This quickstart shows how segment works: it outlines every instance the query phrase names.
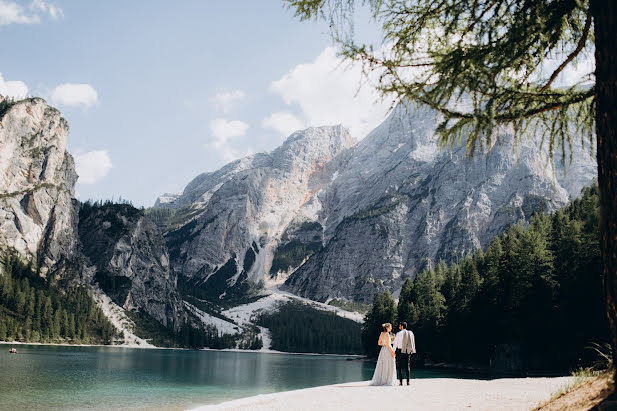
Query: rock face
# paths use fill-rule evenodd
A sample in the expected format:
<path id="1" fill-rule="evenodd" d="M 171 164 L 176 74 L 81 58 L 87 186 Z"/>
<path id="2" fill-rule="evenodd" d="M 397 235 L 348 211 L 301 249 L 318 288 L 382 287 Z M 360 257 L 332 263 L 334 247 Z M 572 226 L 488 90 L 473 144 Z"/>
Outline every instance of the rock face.
<path id="1" fill-rule="evenodd" d="M 155 225 L 143 216 L 143 212 L 126 205 L 105 206 L 79 217 L 80 203 L 74 199 L 74 187 L 77 179 L 73 159 L 66 149 L 68 124 L 59 111 L 47 105 L 44 100 L 36 98 L 10 103 L 0 96 L 0 251 L 13 250 L 38 265 L 43 276 L 51 273 L 73 284 L 91 284 L 97 282 L 126 309 L 145 311 L 161 323 L 177 329 L 185 322 L 187 317 L 176 289 L 176 281 L 169 271 L 169 258 L 165 244 Z"/>
<path id="2" fill-rule="evenodd" d="M 43 274 L 50 270 L 61 270 L 63 266 L 76 259 L 77 223 L 74 199 L 74 186 L 77 179 L 73 159 L 66 149 L 66 139 L 68 132 L 68 125 L 57 110 L 47 105 L 44 100 L 36 98 L 23 100 L 13 104 L 0 98 L 0 248 L 15 250 L 40 266 Z"/>
<path id="3" fill-rule="evenodd" d="M 524 138 L 515 146 L 511 134 L 499 135 L 500 142 L 487 153 L 478 153 L 471 159 L 466 156 L 464 144 L 439 151 L 434 134 L 437 119 L 435 113 L 426 109 L 414 110 L 400 105 L 388 119 L 355 147 L 350 160 L 331 185 L 319 195 L 324 206 L 321 221 L 324 227 L 323 247 L 294 272 L 284 285 L 287 290 L 312 299 L 325 301 L 335 297 L 370 303 L 377 292 L 389 290 L 397 294 L 405 279 L 440 261 L 453 262 L 470 252 L 487 246 L 491 239 L 505 230 L 509 224 L 528 221 L 534 212 L 546 213 L 556 210 L 578 195 L 582 186 L 590 184 L 595 176 L 594 159 L 575 146 L 574 162 L 568 166 L 568 173 L 564 176 L 558 164 L 556 175 L 547 160 L 548 154 L 535 138 Z"/>
<path id="4" fill-rule="evenodd" d="M 176 225 L 166 233 L 173 268 L 206 298 L 217 298 L 248 291 L 237 284 L 284 284 L 283 288 L 296 294 L 321 301 L 338 298 L 369 303 L 376 293 L 387 289 L 397 294 L 405 279 L 440 261 L 452 262 L 484 246 L 511 223 L 527 221 L 534 212 L 550 212 L 566 204 L 570 198 L 578 196 L 582 186 L 590 184 L 595 176 L 595 161 L 580 146 L 574 145 L 573 161 L 564 176 L 562 164 L 557 160 L 554 171 L 548 161 L 548 154 L 533 137 L 523 138 L 517 145 L 506 131 L 488 154 L 478 153 L 471 160 L 466 156 L 464 144 L 440 151 L 435 136 L 437 117 L 434 111 L 398 106 L 382 125 L 353 147 L 351 138 L 340 128 L 311 129 L 291 136 L 287 142 L 270 154 L 259 154 L 231 163 L 216 172 L 201 175 L 191 182 L 180 197 L 166 202 L 165 207 L 175 208 Z"/>
<path id="5" fill-rule="evenodd" d="M 181 196 L 165 205 L 177 208 L 175 220 L 184 219 L 177 228 L 168 230 L 165 235 L 174 270 L 181 275 L 183 287 L 198 296 L 206 298 L 221 298 L 245 294 L 254 286 L 268 280 L 274 249 L 279 243 L 279 239 L 292 220 L 315 221 L 321 208 L 319 200 L 314 194 L 330 182 L 338 164 L 345 160 L 348 149 L 354 142 L 346 130 L 339 126 L 312 128 L 292 134 L 281 146 L 272 152 L 253 155 L 229 164 L 216 172 L 199 175 L 188 185 Z"/>
<path id="6" fill-rule="evenodd" d="M 106 294 L 115 302 L 126 310 L 142 310 L 162 324 L 176 330 L 187 320 L 181 299 L 176 290 L 176 277 L 170 273 L 169 257 L 165 243 L 155 224 L 143 216 L 143 212 L 129 205 L 120 204 L 96 205 L 84 204 L 80 210 L 79 231 L 84 253 L 96 268 L 95 280 Z"/>

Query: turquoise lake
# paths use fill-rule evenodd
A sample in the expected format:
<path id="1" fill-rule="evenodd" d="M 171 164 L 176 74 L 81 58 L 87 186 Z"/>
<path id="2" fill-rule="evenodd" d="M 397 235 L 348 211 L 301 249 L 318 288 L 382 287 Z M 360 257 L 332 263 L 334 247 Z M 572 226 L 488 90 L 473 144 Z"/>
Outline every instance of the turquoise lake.
<path id="1" fill-rule="evenodd" d="M 81 347 L 26 345 L 17 345 L 18 354 L 8 354 L 9 345 L 0 345 L 0 408 L 8 410 L 37 409 L 43 410 L 76 409 L 183 409 L 255 395 L 337 383 L 370 380 L 376 363 L 342 356 L 297 355 L 245 352 L 145 349 L 110 347 Z M 435 371 L 413 370 L 414 378 L 454 376 Z"/>

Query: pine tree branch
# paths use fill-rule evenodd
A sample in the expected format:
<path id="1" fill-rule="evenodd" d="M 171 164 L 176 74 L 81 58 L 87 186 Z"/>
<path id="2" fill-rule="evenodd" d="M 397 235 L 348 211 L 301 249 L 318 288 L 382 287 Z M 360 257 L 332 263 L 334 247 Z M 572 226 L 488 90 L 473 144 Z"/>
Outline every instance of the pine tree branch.
<path id="1" fill-rule="evenodd" d="M 546 90 L 563 70 L 582 50 L 586 44 L 587 40 L 590 30 L 592 19 L 590 10 L 588 10 L 585 24 L 581 38 L 580 38 L 576 48 L 568 56 L 557 69 L 553 72 L 547 83 L 539 90 L 542 91 Z"/>
<path id="2" fill-rule="evenodd" d="M 497 0 L 493 0 L 480 14 L 465 30 L 461 35 L 461 39 L 462 39 L 475 28 L 475 27 L 484 17 L 497 3 Z"/>
<path id="3" fill-rule="evenodd" d="M 447 117 L 453 119 L 481 119 L 492 120 L 499 123 L 505 123 L 513 121 L 532 117 L 536 115 L 561 108 L 565 106 L 582 102 L 590 98 L 595 96 L 595 90 L 591 89 L 584 93 L 576 94 L 566 101 L 558 101 L 549 103 L 532 109 L 524 110 L 517 110 L 493 116 L 489 116 L 481 113 L 465 113 L 448 109 L 423 96 L 414 96 L 414 98 L 421 102 L 438 111 Z"/>

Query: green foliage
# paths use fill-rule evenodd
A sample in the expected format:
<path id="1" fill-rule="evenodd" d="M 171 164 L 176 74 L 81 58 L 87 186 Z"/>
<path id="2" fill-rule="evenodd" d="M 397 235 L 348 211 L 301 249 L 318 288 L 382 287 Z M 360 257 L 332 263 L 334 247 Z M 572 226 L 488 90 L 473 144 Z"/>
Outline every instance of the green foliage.
<path id="1" fill-rule="evenodd" d="M 112 200 L 100 201 L 94 201 L 89 200 L 80 204 L 79 215 L 80 229 L 80 236 L 86 240 L 89 244 L 89 234 L 98 232 L 100 228 L 97 224 L 93 224 L 87 220 L 94 219 L 98 219 L 106 223 L 110 226 L 105 229 L 105 235 L 109 241 L 115 243 L 123 236 L 129 234 L 129 228 L 125 219 L 132 220 L 136 219 L 144 214 L 143 210 L 137 209 L 128 201 L 121 198 L 116 203 Z M 91 255 L 97 255 L 102 245 L 93 240 L 91 245 L 95 249 L 85 251 Z M 83 227 L 90 228 L 84 232 Z"/>
<path id="2" fill-rule="evenodd" d="M 488 150 L 493 144 L 500 124 L 513 124 L 518 138 L 522 128 L 530 126 L 543 132 L 552 153 L 557 143 L 562 143 L 562 157 L 566 158 L 566 147 L 571 146 L 573 128 L 582 131 L 593 147 L 594 103 L 596 92 L 593 87 L 555 87 L 555 80 L 566 67 L 575 65 L 593 55 L 594 39 L 589 1 L 526 1 L 492 0 L 465 1 L 401 0 L 284 0 L 300 19 L 322 18 L 329 23 L 334 40 L 339 44 L 345 57 L 363 63 L 365 73 L 379 73 L 376 86 L 384 93 L 400 100 L 426 105 L 441 112 L 443 120 L 437 129 L 443 144 L 452 144 L 464 138 L 469 154 L 478 148 Z M 376 23 L 380 26 L 383 43 L 389 46 L 388 52 L 363 44 L 357 44 L 354 37 L 355 6 L 359 3 L 368 6 Z M 548 58 L 556 59 L 562 63 L 548 73 L 539 71 Z M 451 103 L 464 100 L 469 108 L 464 110 L 457 108 Z"/>
<path id="3" fill-rule="evenodd" d="M 263 346 L 263 342 L 262 338 L 257 335 L 255 335 L 245 343 L 244 344 L 240 344 L 239 348 L 242 349 L 255 350 L 259 350 L 264 347 Z"/>
<path id="4" fill-rule="evenodd" d="M 156 208 L 150 208 L 145 210 L 145 215 L 156 224 L 160 227 L 164 227 L 174 214 L 174 210 L 170 208 L 164 207 L 158 207 Z"/>
<path id="5" fill-rule="evenodd" d="M 10 341 L 58 343 L 110 344 L 118 337 L 117 330 L 108 320 L 94 301 L 90 293 L 83 287 L 77 287 L 64 291 L 51 281 L 39 276 L 37 271 L 29 264 L 22 261 L 18 256 L 8 253 L 2 259 L 2 268 L 0 278 L 0 340 Z"/>
<path id="6" fill-rule="evenodd" d="M 224 305 L 223 305 L 218 302 L 211 302 L 206 300 L 200 299 L 190 295 L 184 294 L 183 299 L 205 313 L 215 317 L 231 323 L 236 324 L 236 321 L 222 314 L 220 310 L 224 309 Z M 248 301 L 249 303 L 254 301 Z"/>
<path id="7" fill-rule="evenodd" d="M 275 273 L 288 271 L 289 269 L 297 267 L 301 264 L 303 260 L 321 249 L 322 245 L 321 241 L 307 242 L 303 242 L 295 239 L 283 244 L 279 245 L 275 251 L 270 272 Z"/>
<path id="8" fill-rule="evenodd" d="M 384 198 L 374 205 L 366 209 L 361 210 L 349 216 L 347 216 L 343 219 L 343 223 L 349 223 L 377 217 L 385 214 L 395 209 L 399 204 L 407 199 L 407 196 L 399 194 L 391 195 Z"/>
<path id="9" fill-rule="evenodd" d="M 162 232 L 167 233 L 181 228 L 194 219 L 201 211 L 199 208 L 192 208 L 189 206 L 185 206 L 185 207 L 174 209 L 167 207 L 159 207 L 146 209 L 145 212 L 146 216 L 152 220 L 160 228 Z M 206 225 L 210 222 L 207 222 L 203 225 Z"/>
<path id="10" fill-rule="evenodd" d="M 424 354 L 434 360 L 457 362 L 464 361 L 488 364 L 491 351 L 499 344 L 514 344 L 522 348 L 526 369 L 570 369 L 591 364 L 594 354 L 585 348 L 592 342 L 608 340 L 600 278 L 599 226 L 598 193 L 596 187 L 584 188 L 582 197 L 550 216 L 534 215 L 527 229 L 517 224 L 490 243 L 485 253 L 480 252 L 448 267 L 442 264 L 417 276 L 414 282 L 407 280 L 403 286 L 398 305 L 398 319 L 408 321 Z"/>
<path id="11" fill-rule="evenodd" d="M 162 347 L 185 348 L 201 348 L 206 347 L 219 349 L 235 347 L 235 336 L 227 334 L 220 334 L 214 326 L 210 325 L 203 325 L 203 327 L 197 327 L 193 326 L 189 323 L 184 324 L 179 331 L 175 331 L 170 327 L 164 326 L 144 311 L 136 312 L 127 311 L 128 315 L 135 324 L 135 328 L 134 332 L 142 338 L 146 339 L 154 345 Z"/>
<path id="12" fill-rule="evenodd" d="M 349 311 L 357 312 L 365 315 L 371 307 L 371 305 L 361 303 L 352 301 L 348 301 L 340 299 L 333 299 L 327 304 Z"/>
<path id="13" fill-rule="evenodd" d="M 310 305 L 299 302 L 287 302 L 280 305 L 275 312 L 262 314 L 258 316 L 256 324 L 269 328 L 272 338 L 272 348 L 276 350 L 291 352 L 331 353 L 338 354 L 361 354 L 360 335 L 361 331 L 360 324 L 348 319 L 340 317 L 336 313 L 315 309 Z"/>
<path id="14" fill-rule="evenodd" d="M 0 119 L 2 119 L 12 106 L 16 103 L 14 99 L 10 97 L 7 97 L 0 101 Z"/>
<path id="15" fill-rule="evenodd" d="M 379 335 L 382 331 L 382 323 L 391 323 L 395 328 L 396 312 L 396 303 L 388 291 L 376 294 L 371 310 L 366 314 L 362 328 L 362 343 L 365 353 L 372 357 L 376 357 L 380 348 L 377 343 Z"/>

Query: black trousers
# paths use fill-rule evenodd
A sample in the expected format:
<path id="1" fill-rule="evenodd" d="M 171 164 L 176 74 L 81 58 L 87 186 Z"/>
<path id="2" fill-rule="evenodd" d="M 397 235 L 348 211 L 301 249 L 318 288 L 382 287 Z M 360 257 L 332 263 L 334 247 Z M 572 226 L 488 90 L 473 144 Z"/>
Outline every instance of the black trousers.
<path id="1" fill-rule="evenodd" d="M 401 384 L 403 380 L 403 371 L 407 372 L 406 373 L 406 380 L 409 385 L 410 373 L 410 354 L 402 353 L 401 349 L 396 349 L 396 362 L 397 376 Z"/>

